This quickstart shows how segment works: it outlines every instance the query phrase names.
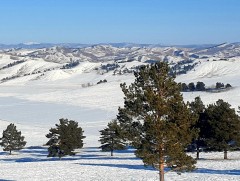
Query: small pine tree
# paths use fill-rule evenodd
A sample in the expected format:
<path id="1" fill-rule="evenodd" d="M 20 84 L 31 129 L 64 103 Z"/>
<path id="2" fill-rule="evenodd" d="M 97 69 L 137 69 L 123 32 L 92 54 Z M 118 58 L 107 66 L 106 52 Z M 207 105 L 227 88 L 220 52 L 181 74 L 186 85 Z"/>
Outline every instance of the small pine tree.
<path id="1" fill-rule="evenodd" d="M 186 83 L 180 83 L 180 90 L 181 92 L 185 92 L 188 91 L 188 87 Z"/>
<path id="2" fill-rule="evenodd" d="M 63 118 L 59 120 L 61 124 L 56 124 L 56 128 L 52 128 L 48 131 L 51 131 L 45 136 L 50 139 L 49 140 L 45 145 L 49 145 L 48 152 L 49 152 L 48 157 L 54 157 L 58 156 L 60 158 L 66 155 L 75 155 L 74 150 L 75 149 L 84 147 L 83 146 L 83 140 L 86 136 L 83 136 L 83 131 L 84 132 L 81 127 L 78 127 L 78 123 L 76 121 L 65 119 L 64 120 Z"/>
<path id="3" fill-rule="evenodd" d="M 196 90 L 199 91 L 204 91 L 205 89 L 205 84 L 202 82 L 197 82 L 196 86 Z"/>
<path id="4" fill-rule="evenodd" d="M 217 104 L 211 104 L 207 107 L 206 112 L 208 121 L 210 126 L 209 133 L 208 143 L 209 147 L 218 151 L 224 151 L 224 159 L 227 159 L 227 151 L 231 148 L 235 146 L 239 146 L 240 144 L 240 119 L 238 115 L 236 114 L 235 109 L 231 108 L 231 105 L 224 101 L 220 99 L 215 103 Z M 231 144 L 234 143 L 236 144 Z"/>
<path id="5" fill-rule="evenodd" d="M 232 87 L 231 84 L 227 83 L 225 86 L 225 88 L 231 88 Z"/>
<path id="6" fill-rule="evenodd" d="M 224 84 L 220 82 L 217 82 L 216 85 L 216 89 L 224 88 Z"/>
<path id="7" fill-rule="evenodd" d="M 205 106 L 202 101 L 200 97 L 196 97 L 194 101 L 189 104 L 190 106 L 191 111 L 198 117 L 198 119 L 194 126 L 199 132 L 197 136 L 194 140 L 193 143 L 196 147 L 197 153 L 196 159 L 199 159 L 200 149 L 201 147 L 205 147 L 206 145 L 206 140 L 210 131 L 210 127 L 206 119 Z"/>
<path id="8" fill-rule="evenodd" d="M 109 123 L 108 124 L 106 129 L 100 130 L 100 132 L 101 136 L 99 141 L 100 141 L 102 145 L 99 147 L 103 150 L 101 151 L 109 151 L 111 152 L 111 156 L 113 156 L 113 151 L 116 150 L 122 150 L 126 149 L 126 146 L 125 141 L 122 134 L 123 134 L 122 130 L 117 121 L 118 120 L 114 120 Z"/>
<path id="9" fill-rule="evenodd" d="M 194 83 L 192 82 L 190 83 L 189 83 L 188 87 L 190 91 L 195 91 L 196 88 Z"/>
<path id="10" fill-rule="evenodd" d="M 24 136 L 21 136 L 21 131 L 19 131 L 17 130 L 15 125 L 11 123 L 11 124 L 7 126 L 7 129 L 3 131 L 3 135 L 1 139 L 0 145 L 2 146 L 4 151 L 9 151 L 10 155 L 13 150 L 19 150 L 23 148 L 26 144 L 26 141 L 24 141 Z"/>

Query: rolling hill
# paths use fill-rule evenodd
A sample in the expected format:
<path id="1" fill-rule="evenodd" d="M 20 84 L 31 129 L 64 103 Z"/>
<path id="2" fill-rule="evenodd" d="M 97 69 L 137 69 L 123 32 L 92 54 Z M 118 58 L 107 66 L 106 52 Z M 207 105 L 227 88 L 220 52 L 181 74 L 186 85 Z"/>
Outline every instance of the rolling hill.
<path id="1" fill-rule="evenodd" d="M 186 83 L 202 81 L 209 87 L 213 87 L 218 82 L 231 84 L 232 88 L 226 91 L 216 92 L 197 91 L 193 92 L 183 92 L 184 100 L 190 101 L 199 95 L 206 104 L 212 103 L 219 99 L 227 101 L 236 109 L 240 104 L 240 43 L 225 43 L 208 47 L 191 47 L 145 46 L 131 45 L 119 47 L 107 44 L 94 45 L 81 47 L 49 46 L 26 48 L 28 47 L 1 49 L 0 55 L 0 132 L 11 122 L 15 123 L 25 136 L 28 148 L 10 157 L 4 154 L 0 154 L 0 163 L 2 168 L 8 170 L 5 175 L 1 174 L 0 179 L 7 179 L 28 180 L 38 171 L 34 168 L 42 168 L 42 171 L 37 174 L 35 180 L 44 180 L 48 178 L 46 172 L 52 168 L 64 169 L 63 164 L 67 164 L 70 168 L 68 176 L 81 170 L 85 180 L 91 180 L 86 173 L 90 173 L 93 180 L 105 178 L 96 176 L 99 172 L 107 174 L 110 180 L 137 180 L 143 178 L 143 180 L 157 180 L 157 171 L 142 167 L 140 160 L 136 159 L 131 151 L 127 153 L 121 152 L 112 160 L 104 153 L 99 152 L 98 147 L 99 131 L 106 126 L 109 121 L 115 118 L 118 107 L 123 105 L 123 94 L 119 85 L 123 82 L 130 84 L 134 79 L 133 72 L 141 66 L 159 61 L 168 62 L 174 73 L 177 73 L 176 81 Z M 76 120 L 83 129 L 86 136 L 84 149 L 74 158 L 69 157 L 61 161 L 52 160 L 45 157 L 46 148 L 42 147 L 46 142 L 45 134 L 62 117 Z M 224 175 L 221 179 L 227 179 L 237 180 L 240 171 L 234 171 L 235 166 L 239 163 L 239 157 L 233 156 L 238 158 L 236 162 L 229 162 L 224 166 L 220 166 L 220 171 L 206 160 L 200 161 L 197 166 L 201 169 L 191 174 L 182 174 L 185 179 L 199 180 L 199 178 L 214 180 L 220 179 L 219 175 Z M 28 167 L 32 167 L 27 175 L 19 177 L 14 173 L 25 172 Z M 170 180 L 179 180 L 178 175 L 169 174 Z M 56 173 L 50 172 L 62 181 L 66 177 L 58 177 Z M 92 168 L 97 169 L 98 173 L 90 172 Z M 110 168 L 111 174 L 106 171 Z M 121 177 L 116 177 L 117 173 Z"/>

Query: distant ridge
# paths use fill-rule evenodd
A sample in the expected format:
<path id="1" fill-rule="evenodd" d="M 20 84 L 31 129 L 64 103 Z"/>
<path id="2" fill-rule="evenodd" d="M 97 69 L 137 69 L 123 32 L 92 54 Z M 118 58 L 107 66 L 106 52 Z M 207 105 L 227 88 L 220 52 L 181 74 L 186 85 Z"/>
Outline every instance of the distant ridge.
<path id="1" fill-rule="evenodd" d="M 188 48 L 205 48 L 214 46 L 218 46 L 215 44 L 199 44 L 181 45 L 176 45 L 158 44 L 144 44 L 123 42 L 117 43 L 106 43 L 90 44 L 72 43 L 44 43 L 26 42 L 28 43 L 10 44 L 0 44 L 0 49 L 30 49 L 49 48 L 54 46 L 58 46 L 68 48 L 80 48 L 97 45 L 110 45 L 114 47 L 118 47 L 121 48 L 121 47 L 125 48 L 130 47 L 128 48 L 135 47 L 142 47 L 140 48 L 147 47 L 169 47 Z M 236 44 L 240 44 L 238 43 L 233 43 Z"/>

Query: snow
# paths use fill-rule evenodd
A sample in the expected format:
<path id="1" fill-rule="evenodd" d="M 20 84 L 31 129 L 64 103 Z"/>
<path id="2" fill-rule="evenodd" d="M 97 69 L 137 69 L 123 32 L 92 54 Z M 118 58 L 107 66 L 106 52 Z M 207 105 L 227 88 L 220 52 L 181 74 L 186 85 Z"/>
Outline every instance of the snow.
<path id="1" fill-rule="evenodd" d="M 192 79 L 203 78 L 212 78 L 216 77 L 221 78 L 224 76 L 229 76 L 233 75 L 235 76 L 240 66 L 240 60 L 236 60 L 234 61 L 216 61 L 204 62 L 194 71 L 189 74 L 188 75 L 188 76 L 191 75 Z"/>
<path id="2" fill-rule="evenodd" d="M 227 83 L 231 84 L 233 88 L 227 91 L 219 92 L 220 93 L 201 92 L 195 91 L 197 92 L 184 92 L 183 95 L 186 101 L 190 101 L 194 100 L 195 97 L 200 96 L 204 103 L 206 104 L 210 104 L 215 102 L 219 99 L 223 99 L 224 101 L 229 102 L 232 106 L 232 107 L 237 109 L 240 104 L 239 105 L 240 99 L 240 84 L 239 80 L 240 74 L 240 59 L 236 59 L 232 61 L 209 61 L 203 62 L 192 71 L 187 74 L 181 75 L 176 78 L 177 83 L 178 82 L 183 82 L 187 83 L 194 82 L 195 84 L 199 81 L 204 82 L 207 88 L 208 87 L 215 86 L 217 82 L 220 82 L 225 84 L 226 85 Z"/>
<path id="3" fill-rule="evenodd" d="M 13 152 L 13 155 L 9 155 L 5 153 L 0 154 L 1 173 L 0 180 L 11 180 L 83 180 L 87 181 L 98 180 L 104 181 L 115 180 L 138 181 L 140 180 L 145 181 L 158 181 L 158 171 L 148 167 L 144 167 L 141 160 L 136 158 L 134 155 L 133 150 L 121 151 L 115 152 L 113 157 L 110 157 L 108 152 L 101 152 L 97 147 L 86 147 L 80 150 L 75 156 L 69 157 L 65 157 L 60 160 L 57 158 L 50 158 L 46 157 L 47 153 L 46 147 L 28 147 L 18 152 Z M 166 169 L 165 178 L 166 181 L 176 181 L 180 180 L 189 181 L 187 180 L 196 181 L 217 181 L 220 179 L 226 181 L 232 180 L 236 181 L 240 179 L 240 170 L 238 169 L 240 161 L 240 152 L 229 152 L 229 160 L 222 160 L 223 153 L 218 152 L 216 153 L 200 153 L 201 158 L 196 165 L 198 167 L 195 171 L 188 173 L 177 174 L 173 172 L 168 172 Z"/>
<path id="4" fill-rule="evenodd" d="M 26 42 L 22 44 L 27 45 L 36 45 L 41 43 L 35 42 Z"/>
<path id="5" fill-rule="evenodd" d="M 21 75 L 20 77 L 0 84 L 0 133 L 11 123 L 16 124 L 17 129 L 21 130 L 27 142 L 26 148 L 18 152 L 13 152 L 13 155 L 9 155 L 0 148 L 0 163 L 1 167 L 0 176 L 0 180 L 90 180 L 127 180 L 131 181 L 138 180 L 149 181 L 158 180 L 158 171 L 148 167 L 144 167 L 142 161 L 134 156 L 133 150 L 119 151 L 114 153 L 113 158 L 107 153 L 99 151 L 99 131 L 105 127 L 107 123 L 116 117 L 117 111 L 119 106 L 123 106 L 123 94 L 119 84 L 125 82 L 129 85 L 134 79 L 133 75 L 128 74 L 124 75 L 113 75 L 112 71 L 101 74 L 95 69 L 102 64 L 114 62 L 97 62 L 81 61 L 79 65 L 71 69 L 60 69 L 65 61 L 61 59 L 65 57 L 61 53 L 59 58 L 55 59 L 55 55 L 51 57 L 53 61 L 46 61 L 42 58 L 24 58 L 28 61 L 0 71 L 0 78 L 13 75 Z M 184 101 L 192 101 L 196 96 L 200 96 L 206 105 L 221 99 L 228 102 L 235 108 L 239 107 L 240 97 L 240 57 L 233 57 L 226 61 L 212 61 L 202 60 L 195 69 L 189 72 L 185 75 L 181 75 L 176 78 L 176 82 L 184 82 L 186 83 L 202 81 L 208 86 L 215 85 L 216 82 L 229 83 L 234 87 L 227 91 L 218 93 L 200 92 L 189 92 L 183 93 Z M 197 163 L 197 168 L 194 172 L 178 174 L 171 172 L 166 172 L 165 177 L 166 181 L 189 180 L 193 181 L 202 180 L 216 181 L 221 180 L 240 180 L 240 172 L 239 168 L 240 160 L 240 152 L 229 152 L 229 160 L 223 160 L 223 152 L 200 153 L 201 158 Z M 76 156 L 70 157 L 65 157 L 61 160 L 47 157 L 47 148 L 43 146 L 47 141 L 45 136 L 48 132 L 50 128 L 56 124 L 60 118 L 66 118 L 78 121 L 80 126 L 83 128 L 86 139 L 84 139 L 84 148 L 79 150 Z M 140 48 L 131 48 L 144 54 L 141 61 L 134 60 L 126 63 L 121 63 L 122 68 L 129 68 L 145 64 L 143 61 L 147 60 L 147 53 L 152 51 L 150 49 L 142 50 L 137 50 Z M 90 54 L 95 48 L 97 57 L 105 56 L 104 49 L 111 49 L 114 55 L 118 51 L 129 51 L 125 49 L 112 48 L 108 46 L 97 46 L 94 48 L 86 48 Z M 8 55 L 4 53 L 0 55 L 0 65 L 3 66 L 14 61 Z M 29 73 L 46 70 L 47 69 L 54 69 L 43 73 L 32 74 L 28 76 L 21 76 Z M 173 49 L 155 48 L 155 51 L 176 51 Z M 25 55 L 31 53 L 26 50 L 18 50 L 18 54 Z M 170 61 L 180 61 L 180 57 L 169 56 Z M 96 82 L 107 79 L 106 83 L 98 84 Z M 56 48 L 49 50 L 54 52 Z"/>

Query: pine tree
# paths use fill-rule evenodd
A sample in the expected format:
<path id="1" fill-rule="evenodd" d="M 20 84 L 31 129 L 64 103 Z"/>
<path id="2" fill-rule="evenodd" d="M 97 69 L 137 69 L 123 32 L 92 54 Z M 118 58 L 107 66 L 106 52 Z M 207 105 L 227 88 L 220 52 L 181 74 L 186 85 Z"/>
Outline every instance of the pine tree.
<path id="1" fill-rule="evenodd" d="M 19 150 L 23 148 L 26 144 L 26 141 L 24 141 L 24 136 L 21 136 L 21 131 L 19 131 L 17 130 L 15 125 L 11 123 L 11 124 L 7 126 L 7 129 L 3 131 L 3 135 L 1 139 L 0 145 L 2 146 L 4 151 L 9 151 L 10 155 L 13 150 Z"/>
<path id="2" fill-rule="evenodd" d="M 220 82 L 217 82 L 216 85 L 216 89 L 224 88 L 224 84 Z"/>
<path id="3" fill-rule="evenodd" d="M 194 83 L 192 82 L 190 83 L 189 83 L 188 87 L 190 91 L 195 91 L 196 88 Z"/>
<path id="4" fill-rule="evenodd" d="M 197 82 L 196 86 L 196 90 L 199 91 L 204 91 L 205 89 L 205 84 L 202 82 Z"/>
<path id="5" fill-rule="evenodd" d="M 192 127 L 196 120 L 195 118 L 184 102 L 181 94 L 179 85 L 175 82 L 173 77 L 169 76 L 169 66 L 165 63 L 162 62 L 151 65 L 140 67 L 139 71 L 135 72 L 135 82 L 127 87 L 125 83 L 120 85 L 125 96 L 124 99 L 124 108 L 120 109 L 127 117 L 131 119 L 131 123 L 119 120 L 124 127 L 136 125 L 136 129 L 128 128 L 136 132 L 131 140 L 136 147 L 136 156 L 142 159 L 145 165 L 153 166 L 159 170 L 159 176 L 161 181 L 164 181 L 164 165 L 167 164 L 172 170 L 186 170 L 186 171 L 194 169 L 195 160 L 184 152 L 185 147 L 192 141 L 192 137 L 196 132 Z"/>
<path id="6" fill-rule="evenodd" d="M 59 120 L 61 124 L 56 124 L 56 128 L 52 128 L 48 131 L 51 131 L 45 136 L 50 139 L 49 140 L 45 145 L 49 145 L 48 152 L 49 152 L 48 156 L 50 157 L 54 157 L 58 156 L 60 158 L 66 155 L 75 155 L 74 150 L 75 149 L 82 148 L 83 146 L 83 140 L 86 136 L 83 136 L 83 131 L 84 132 L 81 127 L 78 127 L 78 123 L 76 121 L 65 119 L 63 119 L 63 118 Z"/>
<path id="7" fill-rule="evenodd" d="M 225 86 L 225 88 L 231 88 L 232 87 L 231 84 L 227 83 Z"/>
<path id="8" fill-rule="evenodd" d="M 190 103 L 190 108 L 191 110 L 198 118 L 197 122 L 194 124 L 194 128 L 196 128 L 199 132 L 196 138 L 193 142 L 196 146 L 197 154 L 196 159 L 199 159 L 200 149 L 202 147 L 206 147 L 206 139 L 208 138 L 208 134 L 210 131 L 210 127 L 207 121 L 205 110 L 206 109 L 205 106 L 202 101 L 200 97 L 196 97 L 194 101 Z"/>
<path id="9" fill-rule="evenodd" d="M 180 89 L 181 92 L 185 92 L 188 91 L 188 87 L 186 83 L 179 83 Z"/>
<path id="10" fill-rule="evenodd" d="M 123 134 L 122 130 L 117 121 L 118 120 L 114 120 L 109 123 L 108 124 L 106 129 L 100 130 L 100 132 L 101 136 L 99 141 L 100 141 L 102 145 L 101 144 L 102 151 L 109 151 L 111 152 L 111 156 L 113 156 L 113 151 L 116 150 L 122 150 L 126 149 L 126 146 L 124 138 L 122 134 Z"/>
<path id="11" fill-rule="evenodd" d="M 215 103 L 217 104 L 210 104 L 206 110 L 208 122 L 209 122 L 210 128 L 208 141 L 208 145 L 213 149 L 214 149 L 218 151 L 224 151 L 224 159 L 227 159 L 227 151 L 232 147 L 240 145 L 240 119 L 238 115 L 236 114 L 235 109 L 231 108 L 231 105 L 224 101 L 220 99 Z M 236 144 L 231 144 L 234 143 Z"/>

